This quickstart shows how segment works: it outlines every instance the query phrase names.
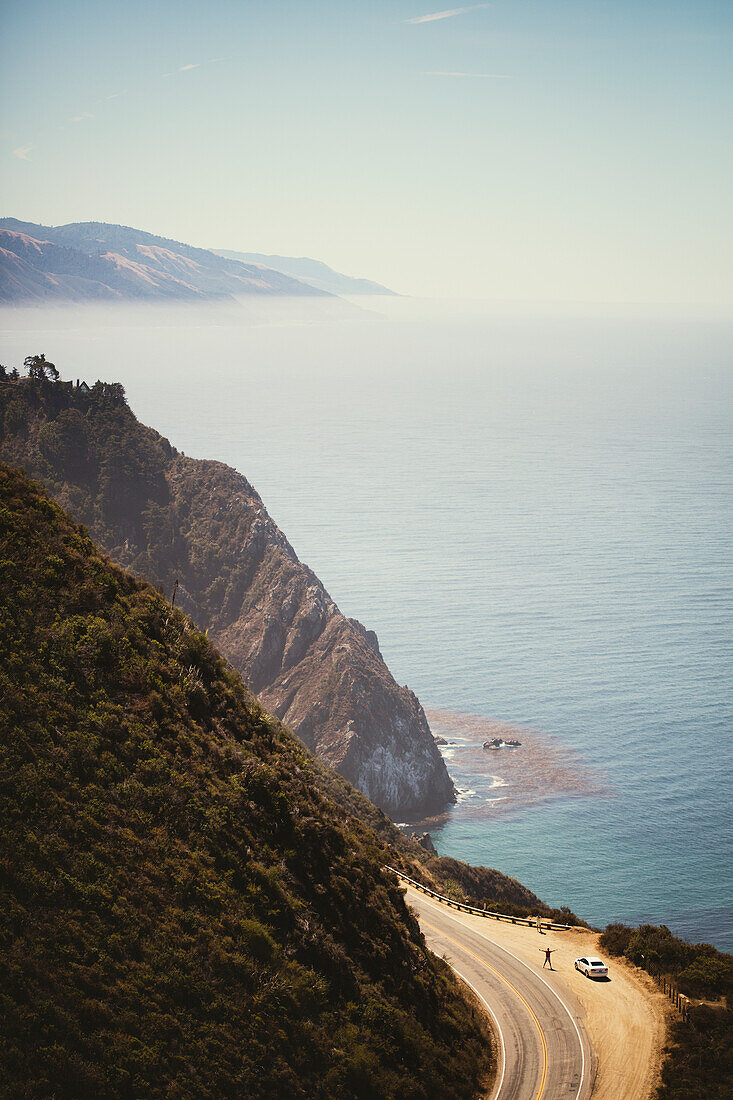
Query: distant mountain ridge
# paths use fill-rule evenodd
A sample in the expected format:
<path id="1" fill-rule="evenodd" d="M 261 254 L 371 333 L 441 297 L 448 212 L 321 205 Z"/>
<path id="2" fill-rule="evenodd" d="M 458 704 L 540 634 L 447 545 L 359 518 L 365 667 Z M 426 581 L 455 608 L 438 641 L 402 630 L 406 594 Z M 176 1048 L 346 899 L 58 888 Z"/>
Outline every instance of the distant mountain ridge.
<path id="1" fill-rule="evenodd" d="M 305 257 L 300 258 L 266 254 L 241 252 L 226 250 L 216 250 L 218 255 L 251 264 L 263 265 L 267 268 L 282 272 L 323 291 L 338 295 L 382 295 L 397 296 L 395 292 L 382 285 L 367 279 L 348 276 L 336 271 L 321 261 Z"/>
<path id="2" fill-rule="evenodd" d="M 196 301 L 232 298 L 239 295 L 261 295 L 328 296 L 328 292 L 275 269 L 247 263 L 129 227 L 95 222 L 48 226 L 5 218 L 0 219 L 0 302 L 38 302 L 104 300 L 181 300 Z"/>

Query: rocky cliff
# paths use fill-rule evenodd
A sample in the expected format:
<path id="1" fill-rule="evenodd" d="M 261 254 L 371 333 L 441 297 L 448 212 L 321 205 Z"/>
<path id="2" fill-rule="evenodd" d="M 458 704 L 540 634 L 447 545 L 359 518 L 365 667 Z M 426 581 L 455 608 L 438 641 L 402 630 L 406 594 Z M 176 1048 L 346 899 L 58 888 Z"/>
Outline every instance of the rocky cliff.
<path id="1" fill-rule="evenodd" d="M 25 380 L 0 386 L 0 457 L 20 466 L 42 482 L 116 561 L 171 592 L 178 580 L 177 602 L 209 633 L 267 707 L 301 737 L 305 744 L 393 817 L 403 820 L 438 811 L 454 797 L 454 789 L 417 697 L 396 684 L 379 651 L 376 635 L 342 614 L 313 572 L 304 565 L 267 513 L 259 496 L 243 475 L 218 462 L 193 460 L 180 454 L 160 435 L 138 423 L 116 387 L 95 386 L 88 396 L 67 383 L 34 383 Z"/>

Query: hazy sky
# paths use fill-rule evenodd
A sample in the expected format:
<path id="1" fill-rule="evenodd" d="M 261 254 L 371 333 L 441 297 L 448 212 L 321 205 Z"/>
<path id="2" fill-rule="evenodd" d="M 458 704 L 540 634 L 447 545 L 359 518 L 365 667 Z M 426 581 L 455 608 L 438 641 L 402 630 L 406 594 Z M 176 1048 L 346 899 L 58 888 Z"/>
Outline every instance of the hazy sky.
<path id="1" fill-rule="evenodd" d="M 733 5 L 730 0 L 508 0 L 452 8 L 410 0 L 3 0 L 0 42 L 3 212 L 47 225 L 88 219 L 123 223 L 203 246 L 317 257 L 348 273 L 370 276 L 408 294 L 572 302 L 664 303 L 716 311 L 733 302 L 731 256 Z"/>

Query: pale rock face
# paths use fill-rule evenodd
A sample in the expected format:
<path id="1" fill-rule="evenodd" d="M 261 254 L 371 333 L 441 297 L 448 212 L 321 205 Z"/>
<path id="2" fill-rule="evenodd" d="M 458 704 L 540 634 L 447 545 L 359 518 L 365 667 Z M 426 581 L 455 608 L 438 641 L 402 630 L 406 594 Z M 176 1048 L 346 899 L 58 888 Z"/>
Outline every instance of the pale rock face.
<path id="1" fill-rule="evenodd" d="M 168 479 L 172 494 L 186 496 L 188 518 L 198 525 L 206 516 L 228 514 L 222 529 L 233 533 L 234 547 L 219 535 L 219 552 L 231 562 L 232 550 L 236 556 L 221 614 L 212 617 L 210 634 L 267 708 L 299 736 L 310 749 L 357 786 L 392 817 L 412 820 L 440 810 L 455 798 L 454 788 L 416 695 L 395 682 L 380 653 L 377 636 L 355 620 L 344 617 L 314 574 L 299 561 L 284 535 L 267 515 L 257 494 L 240 474 L 218 463 L 205 463 L 180 457 L 173 462 Z"/>

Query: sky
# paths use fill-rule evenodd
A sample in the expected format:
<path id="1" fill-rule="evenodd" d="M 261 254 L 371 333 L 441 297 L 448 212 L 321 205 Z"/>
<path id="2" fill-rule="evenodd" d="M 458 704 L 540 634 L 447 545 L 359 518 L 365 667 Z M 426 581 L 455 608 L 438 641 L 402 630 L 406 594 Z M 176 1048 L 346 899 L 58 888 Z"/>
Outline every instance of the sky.
<path id="1" fill-rule="evenodd" d="M 315 257 L 348 274 L 368 276 L 408 295 L 607 307 L 616 304 L 720 315 L 733 305 L 732 165 L 733 3 L 729 0 L 506 0 L 444 9 L 444 0 L 127 0 L 4 0 L 0 9 L 0 176 L 4 215 L 47 224 L 97 220 L 129 225 L 199 246 Z"/>

